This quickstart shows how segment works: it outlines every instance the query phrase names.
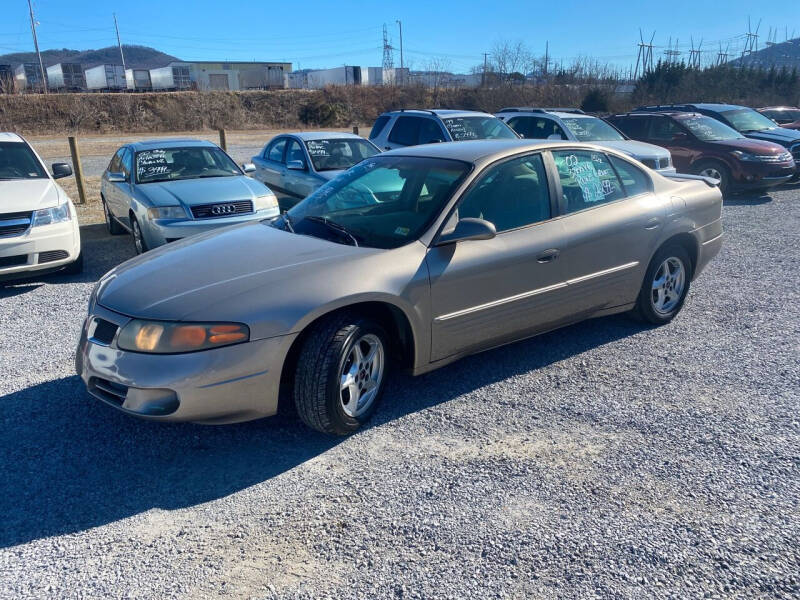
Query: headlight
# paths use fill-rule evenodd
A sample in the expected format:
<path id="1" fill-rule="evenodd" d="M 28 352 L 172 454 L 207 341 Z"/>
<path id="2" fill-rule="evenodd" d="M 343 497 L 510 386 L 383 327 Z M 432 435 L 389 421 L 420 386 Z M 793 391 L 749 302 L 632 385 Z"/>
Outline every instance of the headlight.
<path id="1" fill-rule="evenodd" d="M 32 225 L 33 227 L 58 223 L 69 221 L 71 217 L 71 213 L 68 202 L 64 202 L 64 203 L 56 207 L 38 210 L 34 213 Z"/>
<path id="2" fill-rule="evenodd" d="M 249 329 L 245 324 L 231 323 L 185 323 L 133 320 L 123 327 L 116 342 L 120 349 L 138 352 L 162 354 L 193 352 L 249 341 Z"/>
<path id="3" fill-rule="evenodd" d="M 156 207 L 148 208 L 147 213 L 148 218 L 153 219 L 183 219 L 187 218 L 186 212 L 182 206 L 162 206 Z"/>
<path id="4" fill-rule="evenodd" d="M 278 204 L 277 197 L 273 194 L 257 197 L 254 201 L 254 210 L 257 211 L 270 209 L 274 208 L 278 208 Z"/>

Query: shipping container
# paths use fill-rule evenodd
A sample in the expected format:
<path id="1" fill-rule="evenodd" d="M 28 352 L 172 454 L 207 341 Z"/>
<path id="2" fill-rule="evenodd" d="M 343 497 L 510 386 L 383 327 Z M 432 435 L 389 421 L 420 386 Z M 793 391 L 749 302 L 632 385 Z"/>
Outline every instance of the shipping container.
<path id="1" fill-rule="evenodd" d="M 27 92 L 31 91 L 38 92 L 44 90 L 40 65 L 37 63 L 25 63 L 18 66 L 15 70 L 15 87 L 18 92 Z"/>
<path id="2" fill-rule="evenodd" d="M 285 87 L 284 68 L 280 66 L 267 66 L 267 83 L 266 87 L 272 89 L 281 89 Z"/>
<path id="3" fill-rule="evenodd" d="M 84 71 L 87 90 L 93 91 L 100 91 L 104 90 L 115 91 L 127 89 L 127 84 L 125 71 L 121 65 L 107 64 L 102 64 Z"/>
<path id="4" fill-rule="evenodd" d="M 361 67 L 357 66 L 344 66 L 330 69 L 308 71 L 306 74 L 307 87 L 310 89 L 321 89 L 328 85 L 362 85 Z"/>
<path id="5" fill-rule="evenodd" d="M 191 89 L 192 85 L 191 70 L 189 66 L 179 65 L 173 65 L 150 70 L 150 77 L 153 90 L 184 90 Z"/>
<path id="6" fill-rule="evenodd" d="M 152 87 L 149 70 L 145 69 L 127 69 L 125 72 L 127 89 L 130 91 L 151 91 Z"/>
<path id="7" fill-rule="evenodd" d="M 49 89 L 58 90 L 81 91 L 86 89 L 86 84 L 82 65 L 78 63 L 59 63 L 46 68 Z"/>

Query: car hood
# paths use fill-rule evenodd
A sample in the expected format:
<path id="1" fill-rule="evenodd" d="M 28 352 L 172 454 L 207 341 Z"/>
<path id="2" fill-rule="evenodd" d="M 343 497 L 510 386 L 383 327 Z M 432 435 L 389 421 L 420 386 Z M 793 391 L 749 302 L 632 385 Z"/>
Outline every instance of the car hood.
<path id="1" fill-rule="evenodd" d="M 614 149 L 638 159 L 645 158 L 666 158 L 671 155 L 668 150 L 659 146 L 643 142 L 631 140 L 622 140 L 618 141 L 609 141 L 597 142 L 598 145 L 608 147 Z"/>
<path id="2" fill-rule="evenodd" d="M 58 205 L 67 196 L 52 179 L 45 179 L 33 179 L 0 181 L 0 213 L 21 212 L 53 207 Z"/>
<path id="3" fill-rule="evenodd" d="M 786 148 L 773 142 L 762 140 L 747 138 L 739 138 L 741 139 L 712 141 L 707 142 L 717 146 L 721 146 L 723 151 L 726 150 L 730 151 L 737 150 L 754 154 L 767 154 L 778 155 L 786 152 Z"/>
<path id="4" fill-rule="evenodd" d="M 252 199 L 271 194 L 270 190 L 262 183 L 245 176 L 177 180 L 173 181 L 138 184 L 137 189 L 142 194 L 155 206 L 167 206 L 179 203 L 188 206 Z"/>
<path id="5" fill-rule="evenodd" d="M 748 132 L 743 134 L 752 139 L 769 141 L 781 144 L 786 147 L 789 147 L 796 143 L 800 142 L 800 131 L 779 127 L 774 127 L 776 128 L 760 131 Z"/>
<path id="6" fill-rule="evenodd" d="M 358 279 L 366 281 L 363 270 L 351 267 L 351 261 L 363 261 L 358 265 L 366 270 L 371 260 L 388 252 L 383 250 L 338 244 L 317 238 L 289 233 L 272 227 L 267 222 L 251 222 L 188 238 L 162 247 L 125 262 L 105 275 L 98 286 L 96 301 L 108 309 L 133 317 L 159 320 L 241 322 L 250 325 L 252 339 L 288 333 L 278 322 L 280 308 L 327 301 L 323 296 L 330 294 L 343 296 L 359 286 Z M 374 267 L 369 267 L 368 272 L 381 272 Z"/>

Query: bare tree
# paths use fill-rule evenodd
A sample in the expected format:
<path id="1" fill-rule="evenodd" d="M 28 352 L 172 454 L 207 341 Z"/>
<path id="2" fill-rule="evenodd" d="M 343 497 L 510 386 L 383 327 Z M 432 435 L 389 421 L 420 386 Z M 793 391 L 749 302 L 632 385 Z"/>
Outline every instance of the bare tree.
<path id="1" fill-rule="evenodd" d="M 533 55 L 524 42 L 520 41 L 511 42 L 509 41 L 499 41 L 494 44 L 491 53 L 491 70 L 496 73 L 499 79 L 507 83 L 513 83 L 519 80 L 519 76 L 522 75 L 523 81 L 525 75 L 531 70 L 534 63 Z"/>

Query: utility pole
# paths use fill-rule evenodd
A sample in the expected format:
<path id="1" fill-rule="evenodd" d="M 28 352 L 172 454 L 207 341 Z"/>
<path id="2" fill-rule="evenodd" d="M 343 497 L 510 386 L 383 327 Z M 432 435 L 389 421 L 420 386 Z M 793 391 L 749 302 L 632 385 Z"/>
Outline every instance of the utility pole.
<path id="1" fill-rule="evenodd" d="M 488 53 L 484 53 L 484 65 L 483 69 L 481 86 L 485 88 L 486 82 L 486 76 L 488 64 Z"/>
<path id="2" fill-rule="evenodd" d="M 47 94 L 48 92 L 47 80 L 40 51 L 39 49 L 36 31 L 36 25 L 32 5 L 31 0 L 28 0 L 32 34 L 36 53 L 37 53 L 39 63 L 42 82 L 42 88 L 44 93 Z"/>
<path id="3" fill-rule="evenodd" d="M 113 15 L 118 45 L 122 63 L 123 71 L 127 70 L 126 69 L 126 65 L 122 46 L 118 26 L 117 21 L 115 13 Z"/>
<path id="4" fill-rule="evenodd" d="M 543 75 L 546 80 L 548 74 L 549 56 L 549 41 L 546 40 L 546 47 L 544 63 Z"/>
<path id="5" fill-rule="evenodd" d="M 400 52 L 400 59 L 401 79 L 405 78 L 404 77 L 404 62 L 403 47 L 403 43 L 402 22 L 399 20 L 395 20 L 399 27 Z"/>

